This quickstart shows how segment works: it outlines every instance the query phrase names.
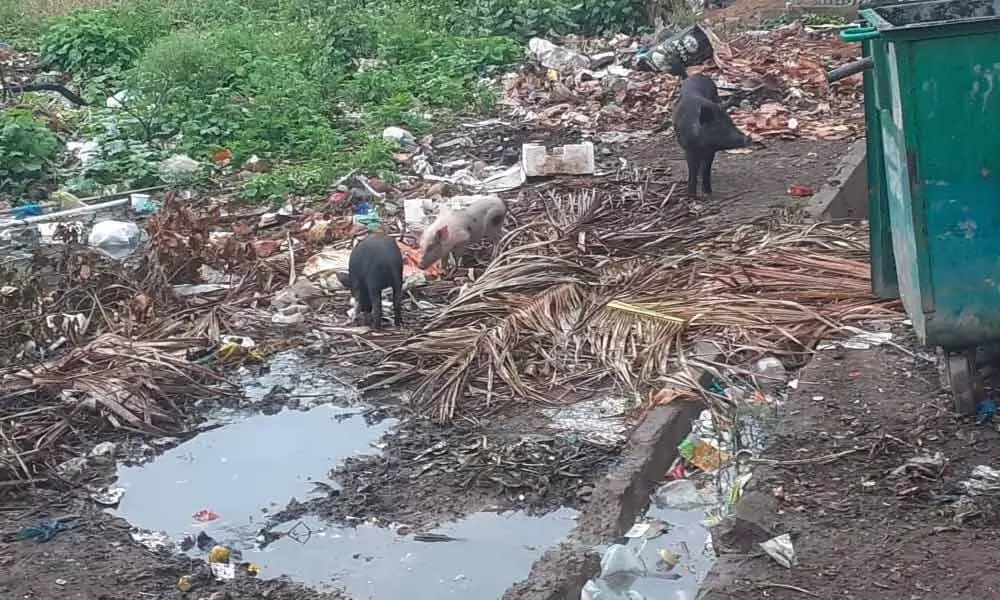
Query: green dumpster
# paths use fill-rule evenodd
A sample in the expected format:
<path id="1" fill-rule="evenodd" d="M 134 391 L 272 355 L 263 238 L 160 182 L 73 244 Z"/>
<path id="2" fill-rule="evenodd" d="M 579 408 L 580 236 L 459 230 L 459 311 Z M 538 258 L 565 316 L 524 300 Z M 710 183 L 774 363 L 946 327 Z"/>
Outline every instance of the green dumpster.
<path id="1" fill-rule="evenodd" d="M 893 250 L 901 298 L 921 342 L 942 347 L 947 355 L 947 372 L 959 412 L 975 413 L 978 393 L 975 375 L 975 347 L 1000 340 L 1000 135 L 1000 80 L 1000 3 L 993 0 L 933 0 L 867 8 L 859 12 L 868 26 L 844 31 L 843 39 L 872 43 L 874 93 L 880 135 Z"/>
<path id="2" fill-rule="evenodd" d="M 885 40 L 878 36 L 872 36 L 869 29 L 862 29 L 861 34 L 856 41 L 861 42 L 862 57 L 872 61 L 874 68 L 863 71 L 863 92 L 865 100 L 866 150 L 866 166 L 870 232 L 871 276 L 873 292 L 880 298 L 900 298 L 891 234 L 889 204 L 884 168 L 880 116 L 880 109 L 888 106 L 889 90 L 885 64 Z M 859 10 L 871 9 L 889 5 L 925 0 L 868 0 L 859 3 Z M 851 32 L 845 32 L 845 41 L 852 41 Z"/>

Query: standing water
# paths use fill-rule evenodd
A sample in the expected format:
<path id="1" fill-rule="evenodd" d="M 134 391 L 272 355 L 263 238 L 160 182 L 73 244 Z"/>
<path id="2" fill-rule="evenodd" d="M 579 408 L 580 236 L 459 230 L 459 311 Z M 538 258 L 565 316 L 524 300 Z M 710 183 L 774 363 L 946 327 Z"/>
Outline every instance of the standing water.
<path id="1" fill-rule="evenodd" d="M 375 453 L 374 443 L 396 423 L 390 419 L 373 426 L 365 422 L 353 390 L 304 365 L 304 360 L 294 351 L 273 356 L 266 375 L 244 381 L 244 391 L 250 400 L 267 404 L 267 393 L 279 385 L 289 404 L 311 408 L 248 416 L 234 413 L 218 415 L 222 426 L 199 435 L 140 466 L 119 466 L 119 485 L 127 490 L 115 512 L 138 528 L 164 532 L 175 543 L 202 532 L 242 553 L 242 560 L 258 564 L 265 579 L 285 575 L 310 586 L 343 588 L 351 598 L 381 600 L 401 600 L 415 598 L 498 598 L 506 588 L 524 576 L 544 549 L 562 540 L 574 526 L 576 513 L 566 508 L 539 519 L 517 514 L 478 513 L 435 530 L 454 538 L 450 541 L 424 542 L 366 523 L 351 528 L 310 518 L 274 525 L 267 514 L 286 505 L 290 498 L 307 499 L 320 482 L 335 487 L 326 476 L 347 457 Z M 265 525 L 272 531 L 289 533 L 261 549 L 256 538 Z M 192 556 L 205 557 L 204 551 L 190 549 Z"/>
<path id="2" fill-rule="evenodd" d="M 370 445 L 389 429 L 388 421 L 369 428 L 357 411 L 322 405 L 305 411 L 285 410 L 275 415 L 256 415 L 204 433 L 166 452 L 150 463 L 142 466 L 119 468 L 119 484 L 127 490 L 116 512 L 135 526 L 165 531 L 173 540 L 201 530 L 221 541 L 252 540 L 266 518 L 265 508 L 283 506 L 292 497 L 301 498 L 309 493 L 317 480 L 324 481 L 329 470 L 349 456 L 373 452 Z M 202 523 L 195 520 L 192 515 L 203 510 L 216 514 L 219 518 Z"/>

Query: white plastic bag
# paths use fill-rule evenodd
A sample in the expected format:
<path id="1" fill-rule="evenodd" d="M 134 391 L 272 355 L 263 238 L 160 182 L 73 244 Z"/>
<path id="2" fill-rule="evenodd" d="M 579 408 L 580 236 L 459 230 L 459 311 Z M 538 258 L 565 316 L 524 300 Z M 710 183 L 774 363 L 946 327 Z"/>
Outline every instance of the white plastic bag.
<path id="1" fill-rule="evenodd" d="M 126 258 L 135 252 L 142 240 L 142 232 L 134 222 L 108 220 L 96 223 L 90 233 L 88 239 L 88 244 L 92 247 L 99 250 L 113 259 L 120 260 Z"/>

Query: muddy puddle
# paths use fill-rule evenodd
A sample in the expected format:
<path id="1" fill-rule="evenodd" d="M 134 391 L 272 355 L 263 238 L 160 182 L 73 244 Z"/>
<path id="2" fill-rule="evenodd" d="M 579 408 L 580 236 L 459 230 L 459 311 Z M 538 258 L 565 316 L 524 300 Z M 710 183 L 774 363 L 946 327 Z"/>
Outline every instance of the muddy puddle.
<path id="1" fill-rule="evenodd" d="M 500 597 L 506 588 L 523 576 L 545 549 L 563 539 L 574 526 L 577 512 L 566 508 L 536 519 L 520 513 L 479 513 L 432 530 L 431 542 L 398 524 L 388 527 L 366 522 L 346 524 L 327 522 L 311 516 L 279 524 L 269 516 L 283 509 L 293 497 L 301 503 L 339 488 L 327 475 L 350 456 L 379 454 L 379 440 L 398 423 L 393 418 L 372 423 L 354 391 L 337 379 L 311 367 L 305 357 L 294 351 L 272 356 L 265 368 L 243 373 L 242 382 L 251 409 L 221 411 L 210 418 L 211 428 L 141 464 L 119 465 L 117 485 L 125 492 L 113 513 L 140 530 L 139 541 L 166 543 L 170 549 L 205 559 L 207 542 L 195 544 L 201 534 L 240 552 L 240 562 L 257 564 L 262 578 L 290 576 L 294 581 L 322 589 L 341 588 L 353 599 L 399 600 L 417 597 L 438 598 Z"/>
<path id="2" fill-rule="evenodd" d="M 178 547 L 185 538 L 195 539 L 201 532 L 242 553 L 242 561 L 258 565 L 261 577 L 290 576 L 294 581 L 321 589 L 342 588 L 353 599 L 400 600 L 417 597 L 444 598 L 499 597 L 507 587 L 522 577 L 545 549 L 563 539 L 575 524 L 576 512 L 566 508 L 537 519 L 520 514 L 479 513 L 431 531 L 446 537 L 441 541 L 419 541 L 411 531 L 365 523 L 347 527 L 311 518 L 276 524 L 268 521 L 269 512 L 280 510 L 290 498 L 309 499 L 311 490 L 326 494 L 326 472 L 350 454 L 378 452 L 370 446 L 393 424 L 389 420 L 369 427 L 355 410 L 323 405 L 306 410 L 286 410 L 274 415 L 256 415 L 199 435 L 143 466 L 119 468 L 119 485 L 127 489 L 116 513 L 138 528 L 164 532 Z M 268 544 L 258 535 L 264 527 L 281 537 Z M 189 555 L 204 558 L 205 552 L 196 547 L 188 549 Z"/>
<path id="3" fill-rule="evenodd" d="M 393 424 L 390 419 L 369 427 L 358 410 L 322 405 L 306 410 L 287 410 L 271 415 L 260 414 L 249 417 L 230 416 L 234 421 L 202 434 L 166 452 L 145 465 L 118 468 L 118 485 L 126 490 L 115 513 L 137 527 L 166 532 L 173 541 L 202 531 L 221 541 L 229 543 L 252 540 L 267 518 L 268 511 L 280 509 L 292 498 L 305 499 L 317 486 L 326 483 L 329 470 L 350 455 L 378 453 L 372 446 Z"/>
<path id="4" fill-rule="evenodd" d="M 509 586 L 524 576 L 544 550 L 564 539 L 575 524 L 576 511 L 564 508 L 542 517 L 529 517 L 521 513 L 479 513 L 435 529 L 431 533 L 452 538 L 445 541 L 418 541 L 412 534 L 398 535 L 390 529 L 369 524 L 349 528 L 332 525 L 310 518 L 274 529 L 293 532 L 261 550 L 244 549 L 243 558 L 261 566 L 264 574 L 287 574 L 297 581 L 320 588 L 330 586 L 344 589 L 354 599 L 399 600 L 414 598 L 499 598 Z"/>
<path id="5" fill-rule="evenodd" d="M 706 509 L 674 509 L 653 507 L 646 515 L 647 519 L 668 523 L 669 529 L 663 536 L 642 542 L 632 541 L 628 545 L 635 548 L 648 570 L 647 576 L 638 578 L 631 589 L 639 593 L 647 600 L 694 600 L 701 584 L 716 561 L 710 544 L 708 531 L 703 523 L 708 515 Z M 667 567 L 676 560 L 671 569 Z"/>

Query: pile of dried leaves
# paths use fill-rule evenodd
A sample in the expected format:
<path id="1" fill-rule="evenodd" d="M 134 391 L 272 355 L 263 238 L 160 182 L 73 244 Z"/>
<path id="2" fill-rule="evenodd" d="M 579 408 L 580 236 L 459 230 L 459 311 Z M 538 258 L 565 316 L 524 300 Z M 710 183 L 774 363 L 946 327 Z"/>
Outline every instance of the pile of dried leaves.
<path id="1" fill-rule="evenodd" d="M 411 385 L 413 403 L 441 420 L 450 420 L 459 411 L 478 414 L 510 396 L 546 404 L 569 403 L 612 383 L 641 397 L 694 364 L 684 352 L 696 339 L 716 340 L 735 362 L 763 352 L 802 357 L 823 337 L 835 335 L 847 324 L 900 317 L 898 302 L 879 301 L 870 291 L 866 228 L 860 225 L 731 226 L 692 212 L 664 187 L 640 175 L 634 183 L 617 182 L 583 191 L 553 192 L 526 200 L 514 217 L 521 225 L 501 242 L 497 257 L 484 272 L 417 334 L 394 343 L 386 342 L 385 354 L 366 382 L 373 388 L 394 383 Z"/>
<path id="2" fill-rule="evenodd" d="M 689 68 L 689 73 L 704 72 L 712 76 L 721 87 L 732 88 L 740 105 L 733 111 L 734 121 L 754 136 L 833 140 L 857 137 L 863 130 L 863 112 L 860 107 L 861 79 L 858 75 L 831 85 L 825 79 L 825 71 L 857 59 L 858 45 L 841 42 L 835 32 L 811 31 L 797 24 L 772 31 L 758 31 L 736 34 L 725 43 L 712 33 L 714 63 Z M 596 131 L 648 128 L 658 128 L 668 121 L 680 83 L 680 79 L 665 73 L 628 69 L 638 41 L 620 35 L 609 50 L 617 54 L 618 70 L 584 71 L 554 79 L 543 69 L 529 65 L 505 79 L 504 110 L 515 117 L 534 115 L 542 125 Z"/>
<path id="3" fill-rule="evenodd" d="M 150 243 L 135 262 L 117 263 L 84 244 L 67 228 L 60 245 L 40 247 L 32 260 L 0 270 L 0 306 L 6 316 L 0 326 L 0 382 L 0 485 L 14 487 L 32 480 L 74 451 L 80 441 L 108 429 L 159 434 L 181 428 L 184 404 L 233 392 L 232 386 L 191 357 L 204 354 L 210 361 L 221 334 L 235 330 L 237 325 L 253 331 L 252 308 L 287 279 L 289 256 L 256 259 L 246 239 L 210 234 L 221 218 L 214 210 L 203 214 L 169 196 L 160 212 L 149 221 Z M 201 284 L 205 273 L 227 273 L 213 291 L 191 296 L 176 293 L 180 286 Z"/>

